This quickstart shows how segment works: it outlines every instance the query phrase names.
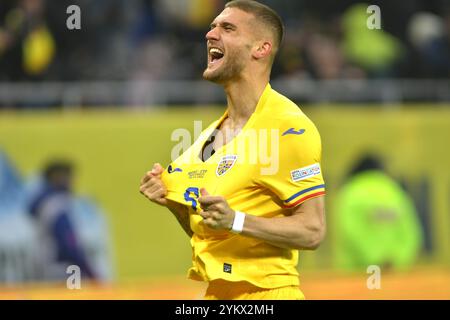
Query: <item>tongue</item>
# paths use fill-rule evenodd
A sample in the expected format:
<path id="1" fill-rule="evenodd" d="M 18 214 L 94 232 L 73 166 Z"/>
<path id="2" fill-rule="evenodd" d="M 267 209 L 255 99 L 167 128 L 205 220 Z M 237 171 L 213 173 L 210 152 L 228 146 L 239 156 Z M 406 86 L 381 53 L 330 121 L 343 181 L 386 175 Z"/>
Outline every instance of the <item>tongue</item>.
<path id="1" fill-rule="evenodd" d="M 217 60 L 222 58 L 223 56 L 223 54 L 217 53 L 212 53 L 212 56 L 213 60 Z"/>

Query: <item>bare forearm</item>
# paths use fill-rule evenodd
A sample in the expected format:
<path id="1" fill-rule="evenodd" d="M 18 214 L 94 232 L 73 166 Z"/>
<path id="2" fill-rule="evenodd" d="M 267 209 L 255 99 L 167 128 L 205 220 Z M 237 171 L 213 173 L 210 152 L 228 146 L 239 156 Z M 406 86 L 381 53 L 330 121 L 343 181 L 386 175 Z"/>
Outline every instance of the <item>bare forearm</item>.
<path id="1" fill-rule="evenodd" d="M 325 225 L 316 225 L 305 223 L 297 216 L 290 216 L 278 218 L 268 218 L 258 217 L 251 215 L 247 215 L 245 220 L 244 227 L 242 234 L 243 235 L 263 240 L 275 246 L 284 248 L 299 249 L 313 250 L 317 248 L 322 240 L 325 232 Z"/>
<path id="2" fill-rule="evenodd" d="M 192 237 L 193 233 L 190 227 L 190 221 L 189 212 L 187 207 L 180 204 L 178 204 L 174 202 L 169 202 L 171 203 L 167 205 L 167 207 L 173 214 L 186 233 L 189 237 Z"/>

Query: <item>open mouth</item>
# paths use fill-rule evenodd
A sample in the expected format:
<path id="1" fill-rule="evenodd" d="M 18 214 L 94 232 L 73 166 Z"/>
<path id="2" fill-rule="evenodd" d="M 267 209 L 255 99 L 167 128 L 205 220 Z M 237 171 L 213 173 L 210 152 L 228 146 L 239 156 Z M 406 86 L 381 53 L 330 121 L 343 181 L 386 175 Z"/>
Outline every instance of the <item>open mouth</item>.
<path id="1" fill-rule="evenodd" d="M 222 50 L 222 49 L 215 47 L 211 47 L 209 50 L 209 61 L 212 65 L 213 64 L 219 61 L 224 57 L 224 53 Z"/>

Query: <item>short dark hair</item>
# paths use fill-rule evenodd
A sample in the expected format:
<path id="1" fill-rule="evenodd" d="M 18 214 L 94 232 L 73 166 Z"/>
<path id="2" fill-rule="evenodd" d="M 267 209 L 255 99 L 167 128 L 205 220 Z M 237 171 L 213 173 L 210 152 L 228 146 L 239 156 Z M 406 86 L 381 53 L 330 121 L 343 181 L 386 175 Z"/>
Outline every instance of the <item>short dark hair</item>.
<path id="1" fill-rule="evenodd" d="M 383 163 L 379 156 L 375 154 L 371 153 L 367 153 L 362 156 L 357 162 L 354 166 L 350 173 L 351 176 L 361 173 L 365 171 L 374 170 L 384 171 L 384 168 Z"/>
<path id="2" fill-rule="evenodd" d="M 258 19 L 268 26 L 272 31 L 275 37 L 276 47 L 279 48 L 283 39 L 284 29 L 283 23 L 279 15 L 272 9 L 266 5 L 252 0 L 234 0 L 226 3 L 225 8 L 237 8 L 241 10 L 254 15 Z"/>
<path id="3" fill-rule="evenodd" d="M 69 161 L 63 160 L 55 160 L 48 163 L 43 170 L 43 177 L 44 177 L 46 181 L 50 181 L 53 177 L 53 176 L 58 174 L 67 175 L 71 175 L 73 171 L 73 166 Z"/>

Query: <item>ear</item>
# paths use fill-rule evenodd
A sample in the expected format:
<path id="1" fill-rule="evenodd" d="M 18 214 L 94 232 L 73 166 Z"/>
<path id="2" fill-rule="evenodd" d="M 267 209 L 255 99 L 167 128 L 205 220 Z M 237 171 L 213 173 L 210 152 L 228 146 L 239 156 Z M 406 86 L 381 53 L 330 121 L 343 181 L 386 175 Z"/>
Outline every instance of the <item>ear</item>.
<path id="1" fill-rule="evenodd" d="M 258 42 L 254 48 L 252 56 L 256 59 L 261 59 L 270 56 L 270 55 L 272 51 L 272 46 L 271 42 L 267 41 L 260 41 L 262 42 Z"/>

